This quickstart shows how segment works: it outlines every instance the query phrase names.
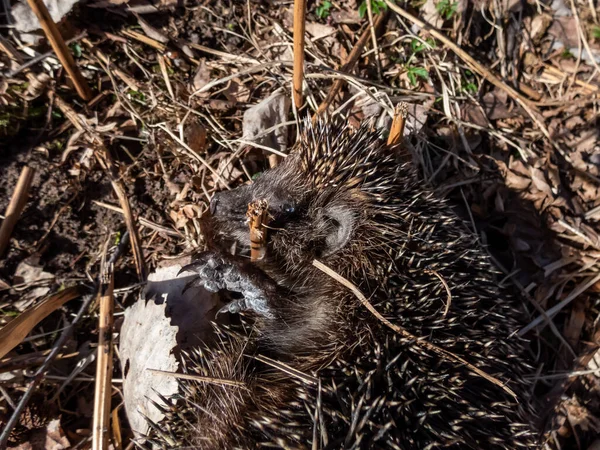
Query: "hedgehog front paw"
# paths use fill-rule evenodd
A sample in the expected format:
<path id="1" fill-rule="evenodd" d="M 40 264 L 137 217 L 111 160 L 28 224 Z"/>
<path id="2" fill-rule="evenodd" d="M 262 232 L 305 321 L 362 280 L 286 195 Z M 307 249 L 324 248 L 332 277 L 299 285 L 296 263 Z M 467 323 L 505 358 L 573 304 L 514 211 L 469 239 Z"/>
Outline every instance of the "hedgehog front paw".
<path id="1" fill-rule="evenodd" d="M 185 289 L 194 286 L 201 286 L 212 292 L 223 290 L 242 293 L 243 299 L 239 300 L 234 300 L 221 309 L 219 313 L 225 312 L 236 313 L 243 311 L 251 310 L 267 318 L 274 318 L 269 303 L 269 296 L 265 288 L 258 284 L 265 284 L 263 278 L 254 273 L 232 257 L 212 252 L 206 252 L 199 255 L 196 261 L 183 267 L 179 272 L 194 272 L 197 276 L 186 285 Z"/>

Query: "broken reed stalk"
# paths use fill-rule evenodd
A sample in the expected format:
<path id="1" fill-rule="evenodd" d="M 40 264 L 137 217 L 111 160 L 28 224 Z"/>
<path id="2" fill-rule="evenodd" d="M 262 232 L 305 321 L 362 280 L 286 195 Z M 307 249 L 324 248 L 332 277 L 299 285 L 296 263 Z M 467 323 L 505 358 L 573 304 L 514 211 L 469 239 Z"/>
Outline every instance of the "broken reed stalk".
<path id="1" fill-rule="evenodd" d="M 340 68 L 339 71 L 344 73 L 348 73 L 352 71 L 372 33 L 377 34 L 387 16 L 386 14 L 379 14 L 375 20 L 372 28 L 369 26 L 365 29 L 351 51 L 346 60 Z M 329 106 L 333 101 L 343 86 L 345 81 L 342 79 L 336 79 L 333 84 L 327 96 L 320 105 L 313 117 L 313 122 L 321 114 L 326 111 Z"/>
<path id="2" fill-rule="evenodd" d="M 257 200 L 257 201 L 250 203 L 246 214 L 248 220 L 250 231 L 251 253 L 251 261 L 258 261 L 264 258 L 266 251 L 267 228 L 264 226 L 268 224 L 268 202 L 265 200 Z"/>
<path id="3" fill-rule="evenodd" d="M 27 202 L 29 189 L 31 185 L 35 171 L 32 168 L 25 166 L 22 170 L 16 186 L 5 213 L 5 217 L 0 228 L 0 258 L 4 253 L 8 245 L 13 230 Z"/>
<path id="4" fill-rule="evenodd" d="M 64 328 L 60 336 L 54 343 L 50 352 L 42 364 L 35 373 L 25 392 L 14 409 L 10 418 L 0 433 L 0 449 L 6 448 L 9 437 L 17 423 L 22 412 L 24 410 L 39 384 L 44 380 L 46 373 L 52 363 L 62 350 L 67 340 L 71 334 L 75 326 L 87 311 L 90 304 L 100 290 L 98 284 L 92 294 L 84 297 L 84 300 L 73 321 Z M 109 265 L 113 266 L 123 253 L 126 247 L 129 243 L 129 231 L 126 231 L 123 235 L 119 244 L 116 250 L 108 261 Z"/>
<path id="5" fill-rule="evenodd" d="M 81 296 L 84 290 L 79 287 L 75 286 L 60 291 L 49 296 L 34 306 L 27 309 L 17 317 L 11 321 L 0 330 L 0 358 L 4 357 L 8 353 L 22 342 L 23 340 L 43 319 L 69 301 Z"/>
<path id="6" fill-rule="evenodd" d="M 85 299 L 76 316 L 70 324 L 64 328 L 60 336 L 53 345 L 52 349 L 42 364 L 35 373 L 25 392 L 13 412 L 10 418 L 2 430 L 0 437 L 0 450 L 7 447 L 8 440 L 12 431 L 16 425 L 23 410 L 24 410 L 39 384 L 44 380 L 46 373 L 51 364 L 58 355 L 73 330 L 74 327 L 78 322 L 87 310 L 91 301 L 94 296 L 89 294 Z"/>
<path id="7" fill-rule="evenodd" d="M 371 1 L 366 1 L 367 7 L 367 12 L 372 40 L 373 50 L 375 55 L 375 59 L 377 68 L 378 78 L 380 82 L 382 78 L 382 71 L 381 66 L 380 55 L 378 46 L 377 41 L 377 37 L 374 25 L 373 18 L 373 7 Z"/>
<path id="8" fill-rule="evenodd" d="M 294 0 L 293 35 L 293 54 L 294 58 L 293 73 L 293 97 L 296 109 L 298 110 L 302 107 L 303 103 L 302 87 L 303 81 L 304 59 L 305 33 L 306 0 Z"/>
<path id="9" fill-rule="evenodd" d="M 61 63 L 71 78 L 79 95 L 83 100 L 88 101 L 92 98 L 92 93 L 86 81 L 81 74 L 71 54 L 56 25 L 50 15 L 43 0 L 27 0 L 31 8 L 34 12 L 38 19 L 44 32 Z"/>
<path id="10" fill-rule="evenodd" d="M 401 143 L 403 136 L 405 127 L 406 119 L 408 115 L 408 103 L 402 102 L 396 106 L 393 120 L 387 142 L 387 146 L 393 146 Z"/>
<path id="11" fill-rule="evenodd" d="M 85 137 L 95 148 L 95 155 L 100 164 L 109 176 L 113 188 L 121 206 L 129 235 L 137 273 L 140 281 L 145 281 L 147 273 L 143 252 L 135 218 L 132 212 L 123 182 L 118 175 L 118 171 L 107 148 L 105 147 L 102 139 L 95 131 L 90 128 L 85 120 L 82 120 L 79 116 L 60 96 L 56 95 L 55 100 L 57 106 L 77 130 L 86 132 Z"/>
<path id="12" fill-rule="evenodd" d="M 350 290 L 364 307 L 376 318 L 393 331 L 408 339 L 413 340 L 415 344 L 438 354 L 443 358 L 465 365 L 470 371 L 502 389 L 507 393 L 517 399 L 515 392 L 510 389 L 500 380 L 488 374 L 467 361 L 462 357 L 440 347 L 414 335 L 398 325 L 392 323 L 378 312 L 359 289 L 351 282 L 320 261 L 314 259 L 311 264 Z"/>
<path id="13" fill-rule="evenodd" d="M 98 342 L 94 409 L 93 418 L 93 433 L 92 446 L 93 450 L 103 450 L 108 449 L 109 439 L 109 426 L 111 410 L 113 362 L 113 340 L 114 302 L 113 293 L 114 283 L 113 268 L 110 264 L 106 273 L 102 275 L 99 296 L 99 335 Z"/>

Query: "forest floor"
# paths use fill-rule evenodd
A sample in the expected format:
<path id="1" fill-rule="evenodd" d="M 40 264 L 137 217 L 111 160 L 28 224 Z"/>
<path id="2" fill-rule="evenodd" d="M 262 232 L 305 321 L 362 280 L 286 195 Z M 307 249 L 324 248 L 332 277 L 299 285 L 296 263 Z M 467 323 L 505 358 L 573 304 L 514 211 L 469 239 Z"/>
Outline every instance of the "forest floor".
<path id="1" fill-rule="evenodd" d="M 379 0 L 372 1 L 374 15 L 387 13 L 380 29 L 375 29 L 361 0 L 316 1 L 307 3 L 305 105 L 300 112 L 264 113 L 265 124 L 251 124 L 243 112 L 278 92 L 291 98 L 293 1 L 285 0 L 234 2 L 211 0 L 150 2 L 146 0 L 92 0 L 76 5 L 59 26 L 94 94 L 91 102 L 82 101 L 45 40 L 19 31 L 18 20 L 4 16 L 7 26 L 0 43 L 0 212 L 5 211 L 24 165 L 35 170 L 28 201 L 0 263 L 0 326 L 5 326 L 49 296 L 72 286 L 95 286 L 105 257 L 119 245 L 130 218 L 139 238 L 139 261 L 127 246 L 114 266 L 117 330 L 124 308 L 137 300 L 142 279 L 163 261 L 202 247 L 199 221 L 213 192 L 246 182 L 273 163 L 270 140 L 244 130 L 287 127 L 278 149 L 288 152 L 296 138 L 296 118 L 315 113 L 336 80 L 344 80 L 344 87 L 328 109 L 331 114 L 344 114 L 353 125 L 372 115 L 390 119 L 395 105 L 404 100 L 411 106 L 406 143 L 424 181 L 445 197 L 471 225 L 507 278 L 503 281 L 522 293 L 532 317 L 524 332 L 534 343 L 537 371 L 532 401 L 541 406 L 548 425 L 548 448 L 597 449 L 600 430 L 600 269 L 600 19 L 593 0 L 520 1 L 516 0 L 397 0 L 398 10 L 392 10 Z M 8 423 L 35 374 L 65 328 L 74 323 L 71 332 L 30 397 L 8 442 L 12 448 L 90 448 L 99 313 L 95 301 L 79 315 L 81 297 L 56 309 L 36 325 L 25 340 L 0 358 L 0 425 Z M 131 432 L 122 407 L 118 356 L 114 359 L 111 442 L 116 449 L 130 446 Z M 364 32 L 369 36 L 356 65 L 349 73 L 341 67 Z M 449 39 L 447 43 L 421 26 L 420 19 Z M 552 326 L 538 316 L 542 313 L 552 316 Z M 133 213 L 123 212 L 123 197 Z"/>

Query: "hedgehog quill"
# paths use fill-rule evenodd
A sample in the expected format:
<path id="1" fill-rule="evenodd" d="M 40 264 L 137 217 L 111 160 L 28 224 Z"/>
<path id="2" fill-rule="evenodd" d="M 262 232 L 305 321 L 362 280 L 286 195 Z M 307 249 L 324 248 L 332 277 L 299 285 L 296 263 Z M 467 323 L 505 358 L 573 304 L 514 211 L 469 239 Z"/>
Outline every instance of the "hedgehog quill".
<path id="1" fill-rule="evenodd" d="M 244 387 L 192 382 L 183 386 L 189 413 L 171 428 L 171 442 L 201 449 L 225 448 L 414 449 L 524 449 L 537 447 L 537 434 L 530 424 L 531 412 L 525 376 L 533 372 L 527 356 L 527 342 L 515 335 L 524 314 L 522 301 L 497 284 L 499 275 L 466 227 L 445 202 L 424 186 L 410 163 L 400 162 L 393 146 L 387 145 L 368 122 L 356 130 L 338 121 L 319 119 L 314 124 L 306 120 L 299 144 L 282 164 L 266 172 L 252 184 L 213 196 L 206 236 L 212 247 L 183 270 L 196 273 L 195 283 L 209 290 L 233 292 L 231 301 L 221 310 L 240 320 L 237 326 L 216 325 L 216 343 L 187 356 L 186 369 L 199 375 L 243 383 Z M 259 200 L 268 203 L 269 225 L 262 259 L 251 262 L 244 252 L 234 256 L 228 251 L 233 240 L 244 250 L 251 247 L 247 215 L 248 205 Z M 348 288 L 312 264 L 316 258 L 358 289 L 381 317 L 371 314 Z M 446 357 L 434 348 L 442 349 L 455 358 Z"/>

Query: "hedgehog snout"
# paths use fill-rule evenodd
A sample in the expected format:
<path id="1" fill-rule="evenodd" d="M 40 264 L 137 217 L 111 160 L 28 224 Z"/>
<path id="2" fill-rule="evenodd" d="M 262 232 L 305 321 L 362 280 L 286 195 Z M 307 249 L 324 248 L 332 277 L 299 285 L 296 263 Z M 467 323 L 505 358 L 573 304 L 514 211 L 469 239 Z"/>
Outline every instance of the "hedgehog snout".
<path id="1" fill-rule="evenodd" d="M 247 207 L 248 201 L 246 201 L 245 196 L 240 188 L 230 191 L 225 191 L 214 194 L 210 202 L 209 209 L 212 216 L 224 218 L 237 218 L 241 219 L 245 218 L 245 214 Z"/>

